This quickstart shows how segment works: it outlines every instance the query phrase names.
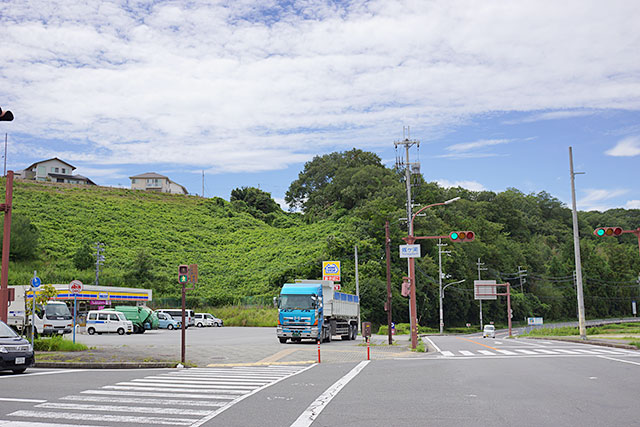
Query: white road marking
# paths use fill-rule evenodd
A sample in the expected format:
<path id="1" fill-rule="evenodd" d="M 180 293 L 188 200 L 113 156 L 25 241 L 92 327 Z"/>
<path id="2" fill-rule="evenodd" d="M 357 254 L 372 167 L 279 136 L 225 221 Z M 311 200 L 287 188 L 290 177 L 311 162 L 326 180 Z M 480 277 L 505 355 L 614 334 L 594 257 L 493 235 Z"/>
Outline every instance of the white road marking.
<path id="1" fill-rule="evenodd" d="M 441 349 L 428 337 L 423 337 L 423 341 L 425 339 L 429 341 L 434 348 L 435 348 L 436 352 L 440 352 L 442 353 Z"/>
<path id="2" fill-rule="evenodd" d="M 516 355 L 516 353 L 506 350 L 496 350 L 500 353 L 507 355 Z"/>
<path id="3" fill-rule="evenodd" d="M 599 353 L 612 354 L 619 355 L 626 354 L 626 353 L 622 351 L 618 351 L 606 349 L 593 349 L 593 351 L 595 351 Z"/>
<path id="4" fill-rule="evenodd" d="M 451 357 L 455 356 L 453 352 L 449 351 L 441 351 L 441 354 L 444 356 Z"/>
<path id="5" fill-rule="evenodd" d="M 243 390 L 251 390 L 257 387 L 256 386 L 240 385 L 213 385 L 191 384 L 176 384 L 169 382 L 148 382 L 144 380 L 139 380 L 137 379 L 129 382 L 120 382 L 116 384 L 119 386 L 142 386 L 166 388 L 187 388 L 200 390 L 209 389 L 214 390 L 218 389 Z"/>
<path id="6" fill-rule="evenodd" d="M 36 411 L 20 410 L 7 415 L 10 416 L 36 418 L 45 418 L 71 420 L 112 422 L 119 423 L 135 423 L 152 424 L 175 425 L 183 425 L 188 426 L 199 420 L 196 419 L 175 418 L 159 417 L 141 417 L 121 415 L 96 414 L 78 413 Z"/>
<path id="7" fill-rule="evenodd" d="M 141 392 L 135 391 L 107 390 L 87 390 L 80 393 L 85 394 L 115 396 L 128 396 L 151 397 L 181 398 L 198 399 L 208 399 L 213 400 L 228 399 L 232 400 L 236 398 L 236 395 L 220 395 L 204 394 L 186 393 L 177 395 L 175 390 L 172 390 L 172 393 Z"/>
<path id="8" fill-rule="evenodd" d="M 540 353 L 551 354 L 560 354 L 556 351 L 545 349 L 536 349 L 535 351 Z"/>
<path id="9" fill-rule="evenodd" d="M 478 352 L 485 355 L 492 356 L 496 355 L 496 354 L 490 351 L 486 350 L 478 350 Z"/>
<path id="10" fill-rule="evenodd" d="M 36 403 L 43 403 L 48 401 L 46 400 L 31 399 L 15 398 L 0 398 L 0 401 L 8 401 L 17 402 Z"/>
<path id="11" fill-rule="evenodd" d="M 194 423 L 189 427 L 199 427 L 214 418 L 221 413 L 225 411 L 234 405 L 248 397 L 258 392 L 279 382 L 298 374 L 314 367 L 317 364 L 313 364 L 303 368 L 299 368 L 291 373 L 287 374 L 279 379 L 273 382 L 256 389 L 249 393 L 247 393 L 219 409 L 211 413 L 205 417 Z"/>
<path id="12" fill-rule="evenodd" d="M 91 395 L 71 395 L 60 398 L 60 400 L 67 400 L 77 402 L 90 402 L 113 403 L 127 403 L 146 404 L 157 405 L 190 406 L 213 407 L 223 406 L 226 403 L 220 402 L 202 401 L 171 399 L 156 399 L 148 398 L 126 397 L 92 395 Z M 224 396 L 224 400 L 233 399 L 233 397 Z"/>
<path id="13" fill-rule="evenodd" d="M 26 422 L 17 421 L 9 420 L 0 420 L 0 427 L 102 427 L 97 425 L 71 424 L 46 423 Z"/>
<path id="14" fill-rule="evenodd" d="M 574 351 L 576 351 L 580 353 L 589 354 L 602 354 L 596 351 L 590 350 L 578 349 L 574 349 Z"/>
<path id="15" fill-rule="evenodd" d="M 166 387 L 149 387 L 144 387 L 141 385 L 139 386 L 104 386 L 103 389 L 116 390 L 143 391 L 167 391 Z M 210 390 L 218 393 L 237 394 L 244 394 L 249 392 L 249 390 L 229 390 L 223 389 L 219 390 Z M 192 393 L 195 391 L 205 392 L 207 390 L 197 390 L 189 389 L 183 388 L 185 389 L 171 389 L 171 392 L 176 393 Z"/>
<path id="16" fill-rule="evenodd" d="M 69 370 L 61 370 L 42 372 L 29 372 L 20 375 L 21 378 L 29 376 L 48 375 L 61 374 L 72 373 L 88 371 L 85 369 L 71 369 Z M 2 376 L 0 379 L 12 378 L 16 378 L 15 377 L 11 376 Z"/>
<path id="17" fill-rule="evenodd" d="M 495 341 L 494 344 L 501 345 L 502 345 L 502 342 L 498 341 Z"/>
<path id="18" fill-rule="evenodd" d="M 554 351 L 555 351 L 567 354 L 572 354 L 574 355 L 579 354 L 581 353 L 572 350 L 560 349 L 554 349 Z"/>
<path id="19" fill-rule="evenodd" d="M 337 381 L 316 399 L 298 418 L 290 427 L 307 427 L 311 425 L 316 418 L 326 406 L 341 390 L 348 383 L 365 368 L 370 361 L 362 361 L 348 373 Z"/>
<path id="20" fill-rule="evenodd" d="M 106 405 L 83 404 L 67 403 L 59 403 L 49 402 L 34 406 L 37 408 L 74 410 L 81 411 L 122 412 L 145 414 L 179 415 L 188 415 L 201 416 L 206 415 L 211 412 L 207 410 L 185 409 L 181 409 L 161 407 L 141 407 Z"/>
<path id="21" fill-rule="evenodd" d="M 463 350 L 459 350 L 459 354 L 460 353 L 466 356 L 473 356 L 474 354 L 472 352 Z"/>
<path id="22" fill-rule="evenodd" d="M 630 364 L 639 365 L 640 367 L 640 363 L 621 359 L 614 358 L 607 356 L 597 356 L 604 359 L 606 359 Z"/>
<path id="23" fill-rule="evenodd" d="M 163 378 L 155 379 L 159 377 L 146 377 L 142 379 L 134 379 L 133 382 L 160 383 L 182 384 L 203 385 L 211 384 L 214 385 L 235 385 L 258 386 L 262 385 L 271 381 L 272 380 L 263 381 L 237 380 L 227 380 L 207 379 L 203 380 Z"/>

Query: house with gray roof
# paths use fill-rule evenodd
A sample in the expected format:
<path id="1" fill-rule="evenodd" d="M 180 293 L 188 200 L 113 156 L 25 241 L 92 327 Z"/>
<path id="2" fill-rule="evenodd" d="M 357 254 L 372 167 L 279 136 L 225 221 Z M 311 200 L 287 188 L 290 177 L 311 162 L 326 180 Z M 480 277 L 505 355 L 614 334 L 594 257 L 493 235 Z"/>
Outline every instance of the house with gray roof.
<path id="1" fill-rule="evenodd" d="M 74 166 L 56 157 L 34 163 L 18 173 L 17 177 L 24 179 L 40 181 L 75 184 L 96 185 L 91 179 L 81 175 L 73 175 Z"/>

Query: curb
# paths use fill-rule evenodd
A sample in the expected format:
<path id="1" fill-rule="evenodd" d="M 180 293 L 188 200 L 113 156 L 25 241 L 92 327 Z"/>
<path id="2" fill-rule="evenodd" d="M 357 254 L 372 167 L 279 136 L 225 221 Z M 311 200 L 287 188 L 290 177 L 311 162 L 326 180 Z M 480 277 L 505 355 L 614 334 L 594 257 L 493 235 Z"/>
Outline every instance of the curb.
<path id="1" fill-rule="evenodd" d="M 592 340 L 587 339 L 587 340 L 557 337 L 539 337 L 527 336 L 526 339 L 551 340 L 583 344 L 597 345 L 600 346 L 615 348 L 634 350 L 639 350 L 634 346 L 624 344 L 612 342 L 607 342 Z"/>
<path id="2" fill-rule="evenodd" d="M 78 369 L 130 369 L 153 368 L 176 368 L 176 362 L 106 362 L 102 363 L 98 362 L 36 362 L 30 367 L 39 368 L 55 368 Z"/>

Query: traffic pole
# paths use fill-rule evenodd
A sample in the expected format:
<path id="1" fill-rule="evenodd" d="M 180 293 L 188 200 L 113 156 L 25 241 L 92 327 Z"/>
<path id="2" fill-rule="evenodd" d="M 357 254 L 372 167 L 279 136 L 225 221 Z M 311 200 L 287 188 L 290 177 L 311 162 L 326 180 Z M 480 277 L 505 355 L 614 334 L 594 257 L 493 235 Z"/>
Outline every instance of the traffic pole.
<path id="1" fill-rule="evenodd" d="M 318 356 L 318 363 L 321 363 L 321 359 L 320 344 L 321 342 L 318 338 L 317 342 Z"/>
<path id="2" fill-rule="evenodd" d="M 367 337 L 367 360 L 370 360 L 370 354 L 369 337 Z"/>

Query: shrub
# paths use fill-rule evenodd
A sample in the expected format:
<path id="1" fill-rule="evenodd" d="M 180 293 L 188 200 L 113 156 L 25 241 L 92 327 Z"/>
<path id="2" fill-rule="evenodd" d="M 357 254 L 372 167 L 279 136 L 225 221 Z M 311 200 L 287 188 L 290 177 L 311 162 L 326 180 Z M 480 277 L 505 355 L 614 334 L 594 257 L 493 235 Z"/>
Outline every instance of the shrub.
<path id="1" fill-rule="evenodd" d="M 74 351 L 83 351 L 89 349 L 85 344 L 75 343 L 60 336 L 55 336 L 48 338 L 39 338 L 34 341 L 34 351 L 63 351 L 67 352 Z"/>

